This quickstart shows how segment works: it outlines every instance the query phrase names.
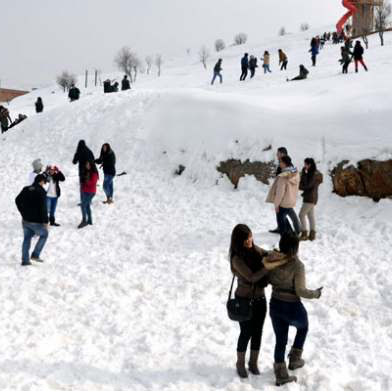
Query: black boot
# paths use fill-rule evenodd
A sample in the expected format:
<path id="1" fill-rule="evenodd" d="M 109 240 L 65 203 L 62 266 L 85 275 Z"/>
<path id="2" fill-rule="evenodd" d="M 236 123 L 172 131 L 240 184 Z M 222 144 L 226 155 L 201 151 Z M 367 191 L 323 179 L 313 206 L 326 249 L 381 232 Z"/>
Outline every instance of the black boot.
<path id="1" fill-rule="evenodd" d="M 258 364 L 259 350 L 251 350 L 250 355 L 250 357 L 248 365 L 249 371 L 254 375 L 260 375 L 260 372 L 258 368 Z"/>
<path id="2" fill-rule="evenodd" d="M 55 222 L 55 218 L 54 217 L 50 217 L 49 220 L 51 226 L 60 226 L 59 224 Z"/>
<path id="3" fill-rule="evenodd" d="M 245 366 L 245 358 L 246 352 L 237 352 L 237 362 L 236 364 L 237 372 L 240 378 L 248 378 L 248 374 L 246 369 Z"/>

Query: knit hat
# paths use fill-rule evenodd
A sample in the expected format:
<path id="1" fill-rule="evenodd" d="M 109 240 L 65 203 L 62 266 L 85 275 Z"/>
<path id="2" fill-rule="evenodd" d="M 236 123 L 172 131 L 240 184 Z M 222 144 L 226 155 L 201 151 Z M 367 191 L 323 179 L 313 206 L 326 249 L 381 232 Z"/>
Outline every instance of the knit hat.
<path id="1" fill-rule="evenodd" d="M 41 171 L 43 167 L 43 165 L 41 161 L 41 159 L 37 159 L 32 162 L 32 166 L 34 171 Z"/>

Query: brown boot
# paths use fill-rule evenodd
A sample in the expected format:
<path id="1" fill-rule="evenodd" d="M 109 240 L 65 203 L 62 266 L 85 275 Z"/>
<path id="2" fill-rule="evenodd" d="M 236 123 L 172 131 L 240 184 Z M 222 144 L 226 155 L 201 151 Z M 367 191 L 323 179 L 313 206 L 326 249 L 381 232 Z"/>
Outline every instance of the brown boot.
<path id="1" fill-rule="evenodd" d="M 302 231 L 299 238 L 300 241 L 304 241 L 309 240 L 308 232 L 306 231 Z"/>
<path id="2" fill-rule="evenodd" d="M 310 241 L 314 241 L 316 238 L 316 231 L 311 230 L 309 235 L 309 239 Z"/>
<path id="3" fill-rule="evenodd" d="M 275 363 L 274 366 L 274 371 L 276 379 L 276 386 L 280 386 L 286 384 L 286 383 L 295 382 L 298 380 L 295 376 L 289 376 L 285 362 L 282 363 Z"/>
<path id="4" fill-rule="evenodd" d="M 237 362 L 236 364 L 237 372 L 240 378 L 248 378 L 248 373 L 245 367 L 245 358 L 246 352 L 237 352 Z"/>
<path id="5" fill-rule="evenodd" d="M 248 365 L 249 371 L 254 375 L 260 375 L 260 372 L 258 368 L 258 363 L 259 351 L 257 350 L 251 350 L 250 355 L 250 357 Z"/>
<path id="6" fill-rule="evenodd" d="M 302 358 L 302 354 L 303 350 L 301 349 L 297 349 L 293 347 L 292 347 L 290 352 L 288 356 L 289 356 L 289 369 L 291 370 L 295 370 L 299 368 L 301 368 L 305 365 L 305 361 Z"/>

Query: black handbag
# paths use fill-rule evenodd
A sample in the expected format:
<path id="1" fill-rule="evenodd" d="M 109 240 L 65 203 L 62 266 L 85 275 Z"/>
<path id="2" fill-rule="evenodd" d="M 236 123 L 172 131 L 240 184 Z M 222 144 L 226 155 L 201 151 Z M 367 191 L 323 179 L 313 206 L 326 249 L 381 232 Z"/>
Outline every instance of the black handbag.
<path id="1" fill-rule="evenodd" d="M 232 294 L 233 284 L 234 286 L 235 274 L 233 277 L 226 306 L 227 307 L 228 317 L 232 320 L 238 322 L 247 321 L 251 319 L 253 315 L 253 306 L 255 290 L 255 287 L 253 287 L 253 291 L 252 298 L 241 298 L 237 297 L 231 298 Z"/>

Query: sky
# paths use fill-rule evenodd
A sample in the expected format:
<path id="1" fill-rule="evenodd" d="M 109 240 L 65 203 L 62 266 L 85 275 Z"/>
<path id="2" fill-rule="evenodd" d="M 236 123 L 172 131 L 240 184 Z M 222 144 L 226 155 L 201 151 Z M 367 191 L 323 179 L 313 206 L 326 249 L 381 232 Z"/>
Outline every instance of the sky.
<path id="1" fill-rule="evenodd" d="M 112 72 L 115 68 L 113 59 L 117 51 L 124 46 L 128 46 L 135 50 L 142 56 L 159 53 L 167 56 L 180 55 L 188 48 L 199 49 L 203 43 L 212 48 L 215 39 L 221 38 L 230 43 L 236 33 L 242 31 L 248 34 L 250 42 L 258 43 L 258 37 L 262 38 L 276 35 L 280 27 L 285 26 L 289 32 L 298 32 L 300 23 L 307 22 L 313 27 L 324 27 L 335 24 L 337 20 L 344 12 L 340 0 L 282 0 L 278 1 L 256 0 L 57 0 L 3 0 L 1 7 L 0 35 L 2 38 L 0 64 L 0 79 L 1 87 L 13 88 L 28 87 L 50 84 L 61 71 L 68 70 L 76 74 L 83 74 L 85 69 L 99 69 L 104 72 Z"/>

